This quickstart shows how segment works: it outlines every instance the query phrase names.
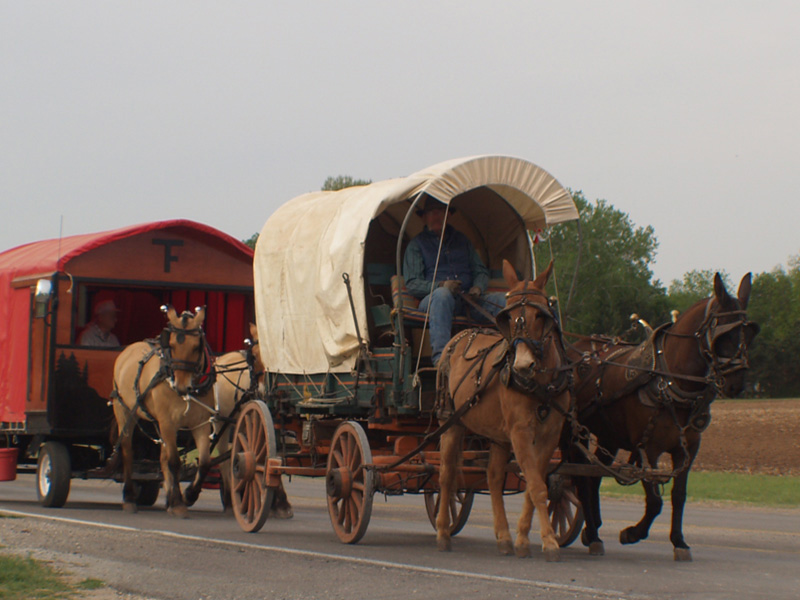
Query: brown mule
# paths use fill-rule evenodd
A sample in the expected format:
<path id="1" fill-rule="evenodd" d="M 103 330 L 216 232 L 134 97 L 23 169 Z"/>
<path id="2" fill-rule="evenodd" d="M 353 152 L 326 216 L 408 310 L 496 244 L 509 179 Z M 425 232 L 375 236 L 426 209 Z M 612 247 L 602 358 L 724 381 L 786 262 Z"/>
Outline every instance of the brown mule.
<path id="1" fill-rule="evenodd" d="M 202 328 L 205 315 L 205 308 L 196 309 L 196 314 L 186 311 L 179 316 L 171 306 L 162 308 L 166 314 L 168 322 L 159 340 L 136 342 L 125 348 L 117 358 L 114 368 L 114 411 L 118 428 L 123 467 L 123 508 L 134 513 L 136 509 L 137 488 L 132 478 L 132 435 L 138 419 L 155 421 L 161 441 L 161 464 L 167 498 L 167 508 L 170 513 L 186 518 L 187 508 L 197 500 L 202 482 L 209 468 L 211 420 L 214 410 L 213 386 L 214 380 L 213 366 Z M 180 475 L 181 461 L 177 446 L 178 429 L 190 429 L 198 451 L 198 469 L 193 482 L 188 486 L 184 496 L 180 490 Z"/>
<path id="2" fill-rule="evenodd" d="M 250 323 L 251 345 L 244 350 L 226 353 L 218 357 L 215 362 L 217 374 L 215 386 L 215 395 L 220 416 L 227 418 L 232 416 L 238 402 L 246 395 L 249 399 L 264 397 L 264 382 L 265 370 L 258 347 L 258 333 L 256 324 Z M 280 485 L 273 497 L 270 516 L 274 518 L 288 519 L 293 517 L 293 511 L 281 479 Z M 219 464 L 223 489 L 222 496 L 225 513 L 232 509 L 231 488 L 231 461 L 227 460 Z M 216 446 L 221 456 L 230 449 L 230 437 L 233 427 L 229 425 L 226 431 L 222 433 Z M 214 431 L 219 436 L 224 423 L 217 421 L 214 425 Z"/>
<path id="3" fill-rule="evenodd" d="M 442 395 L 440 419 L 443 423 L 447 412 L 462 412 L 460 419 L 441 436 L 440 507 L 436 522 L 438 549 L 444 551 L 451 550 L 449 502 L 444 499 L 453 497 L 464 435 L 467 429 L 492 441 L 487 472 L 494 519 L 494 528 L 499 550 L 503 554 L 515 553 L 522 558 L 530 555 L 529 535 L 534 508 L 538 509 L 544 555 L 548 561 L 559 560 L 559 545 L 548 516 L 546 475 L 551 458 L 558 444 L 565 414 L 570 408 L 570 374 L 561 369 L 566 363 L 558 322 L 543 291 L 552 271 L 552 263 L 531 285 L 529 281 L 519 281 L 512 266 L 504 260 L 503 273 L 510 290 L 507 296 L 508 304 L 496 318 L 500 333 L 488 330 L 468 330 L 454 337 L 446 346 L 439 364 L 438 387 Z M 512 545 L 503 499 L 504 471 L 513 450 L 526 481 L 525 503 L 518 522 L 516 542 Z"/>
<path id="4" fill-rule="evenodd" d="M 632 462 L 639 466 L 654 468 L 663 452 L 670 455 L 673 465 L 671 540 L 674 546 L 674 560 L 691 561 L 691 552 L 683 537 L 682 524 L 689 471 L 699 449 L 702 433 L 710 421 L 710 404 L 718 394 L 730 397 L 737 395 L 743 387 L 748 347 L 758 332 L 758 326 L 745 318 L 751 287 L 750 273 L 742 278 L 736 299 L 729 295 L 718 273 L 714 282 L 714 295 L 695 304 L 676 320 L 655 330 L 647 341 L 638 346 L 615 343 L 608 338 L 587 338 L 569 347 L 570 359 L 583 361 L 578 368 L 575 390 L 579 422 L 597 437 L 600 458 L 608 464 L 618 449 L 630 451 Z M 575 477 L 575 481 L 585 518 L 582 540 L 592 554 L 603 554 L 604 550 L 598 531 L 601 525 L 599 492 L 600 478 Z M 663 503 L 656 484 L 642 480 L 646 496 L 645 514 L 637 524 L 620 531 L 620 543 L 631 544 L 647 538 L 651 524 L 661 510 Z M 583 459 L 572 449 L 571 459 Z"/>

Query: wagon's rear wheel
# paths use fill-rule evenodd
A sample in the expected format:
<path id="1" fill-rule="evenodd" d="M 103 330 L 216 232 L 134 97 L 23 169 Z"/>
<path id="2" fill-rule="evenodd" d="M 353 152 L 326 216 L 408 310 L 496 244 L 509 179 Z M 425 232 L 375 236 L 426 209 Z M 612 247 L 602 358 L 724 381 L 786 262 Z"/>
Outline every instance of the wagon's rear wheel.
<path id="1" fill-rule="evenodd" d="M 372 464 L 372 456 L 364 429 L 356 422 L 349 421 L 341 424 L 336 430 L 333 437 L 327 463 L 326 484 L 327 500 L 332 526 L 341 541 L 350 544 L 358 542 L 363 536 L 370 520 L 375 486 L 374 472 L 365 468 L 366 464 Z"/>
<path id="2" fill-rule="evenodd" d="M 71 460 L 67 447 L 58 441 L 48 441 L 43 444 L 39 450 L 39 456 L 37 466 L 37 494 L 40 504 L 45 507 L 60 508 L 65 504 L 70 491 L 71 475 Z"/>
<path id="3" fill-rule="evenodd" d="M 569 477 L 552 474 L 548 480 L 548 513 L 555 535 L 560 547 L 566 547 L 573 543 L 579 535 L 584 522 L 584 517 L 582 507 L 576 493 L 574 485 Z"/>
<path id="4" fill-rule="evenodd" d="M 451 525 L 450 532 L 450 536 L 455 536 L 462 530 L 468 519 L 470 514 L 474 499 L 475 492 L 472 490 L 459 490 L 450 503 L 450 519 Z M 424 497 L 427 514 L 430 522 L 435 529 L 437 528 L 436 521 L 440 505 L 440 500 L 441 496 L 438 490 L 436 491 L 424 491 Z"/>
<path id="5" fill-rule="evenodd" d="M 269 410 L 264 402 L 256 400 L 244 405 L 236 423 L 231 452 L 231 495 L 234 514 L 242 530 L 249 532 L 258 532 L 267 519 L 275 490 L 267 486 L 266 472 L 269 458 L 277 454 L 274 426 Z"/>

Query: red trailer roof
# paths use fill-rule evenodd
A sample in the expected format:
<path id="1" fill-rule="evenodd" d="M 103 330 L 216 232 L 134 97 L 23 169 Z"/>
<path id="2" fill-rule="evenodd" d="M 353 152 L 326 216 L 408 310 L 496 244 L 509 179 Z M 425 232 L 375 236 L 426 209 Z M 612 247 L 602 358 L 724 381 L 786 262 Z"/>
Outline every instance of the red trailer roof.
<path id="1" fill-rule="evenodd" d="M 254 252 L 246 245 L 225 233 L 206 225 L 188 220 L 179 219 L 140 224 L 114 230 L 33 242 L 0 253 L 0 278 L 12 281 L 18 277 L 58 272 L 63 272 L 66 264 L 73 258 L 108 243 L 146 232 L 164 229 L 186 229 L 196 231 L 210 238 L 212 245 L 237 249 L 247 256 L 252 257 Z M 214 239 L 218 240 L 217 244 L 213 244 Z"/>

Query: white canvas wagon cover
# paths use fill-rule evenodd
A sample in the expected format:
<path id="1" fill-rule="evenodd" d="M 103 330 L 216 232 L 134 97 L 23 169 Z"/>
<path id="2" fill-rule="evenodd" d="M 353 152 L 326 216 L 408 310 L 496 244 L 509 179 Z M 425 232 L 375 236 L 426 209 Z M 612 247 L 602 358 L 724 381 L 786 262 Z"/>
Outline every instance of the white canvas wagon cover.
<path id="1" fill-rule="evenodd" d="M 579 218 L 569 192 L 545 170 L 525 160 L 502 156 L 478 156 L 447 161 L 427 168 L 409 176 L 331 192 L 313 192 L 296 197 L 282 206 L 268 219 L 260 233 L 254 259 L 255 306 L 262 358 L 268 371 L 296 374 L 306 373 L 347 372 L 355 367 L 359 344 L 343 274 L 349 274 L 355 308 L 362 337 L 368 332 L 364 286 L 365 241 L 371 221 L 385 210 L 394 209 L 402 217 L 410 206 L 410 200 L 423 191 L 446 204 L 460 195 L 480 187 L 489 188 L 515 210 L 529 231 Z M 492 207 L 487 205 L 485 219 L 492 220 Z"/>

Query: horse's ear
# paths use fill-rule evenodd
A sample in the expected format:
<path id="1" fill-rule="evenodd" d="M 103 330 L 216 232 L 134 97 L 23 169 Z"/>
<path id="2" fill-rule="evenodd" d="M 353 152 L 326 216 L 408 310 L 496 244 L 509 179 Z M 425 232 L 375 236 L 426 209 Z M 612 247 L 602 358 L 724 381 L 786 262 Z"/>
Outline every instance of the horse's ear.
<path id="1" fill-rule="evenodd" d="M 250 324 L 249 322 L 249 328 L 251 339 L 254 343 L 258 341 L 258 330 L 256 324 L 251 322 Z"/>
<path id="2" fill-rule="evenodd" d="M 738 289 L 737 296 L 741 305 L 742 309 L 746 309 L 748 304 L 751 290 L 751 273 L 747 273 L 742 279 Z"/>
<path id="3" fill-rule="evenodd" d="M 200 328 L 203 324 L 206 312 L 206 307 L 204 306 L 202 307 L 197 307 L 195 315 L 192 320 L 192 328 Z"/>
<path id="4" fill-rule="evenodd" d="M 714 278 L 714 292 L 717 299 L 720 304 L 724 306 L 729 302 L 730 298 L 729 294 L 718 271 Z"/>
<path id="5" fill-rule="evenodd" d="M 516 272 L 514 268 L 508 260 L 504 259 L 503 262 L 503 266 L 502 270 L 504 278 L 509 289 L 513 289 L 515 287 L 519 284 L 519 280 L 517 276 Z"/>
<path id="6" fill-rule="evenodd" d="M 162 306 L 162 311 L 166 314 L 168 321 L 172 322 L 176 321 L 178 317 L 175 308 L 171 305 L 165 306 L 167 307 Z"/>
<path id="7" fill-rule="evenodd" d="M 537 277 L 534 283 L 534 286 L 536 289 L 543 290 L 548 281 L 552 274 L 553 266 L 554 264 L 552 258 L 546 270 Z"/>

